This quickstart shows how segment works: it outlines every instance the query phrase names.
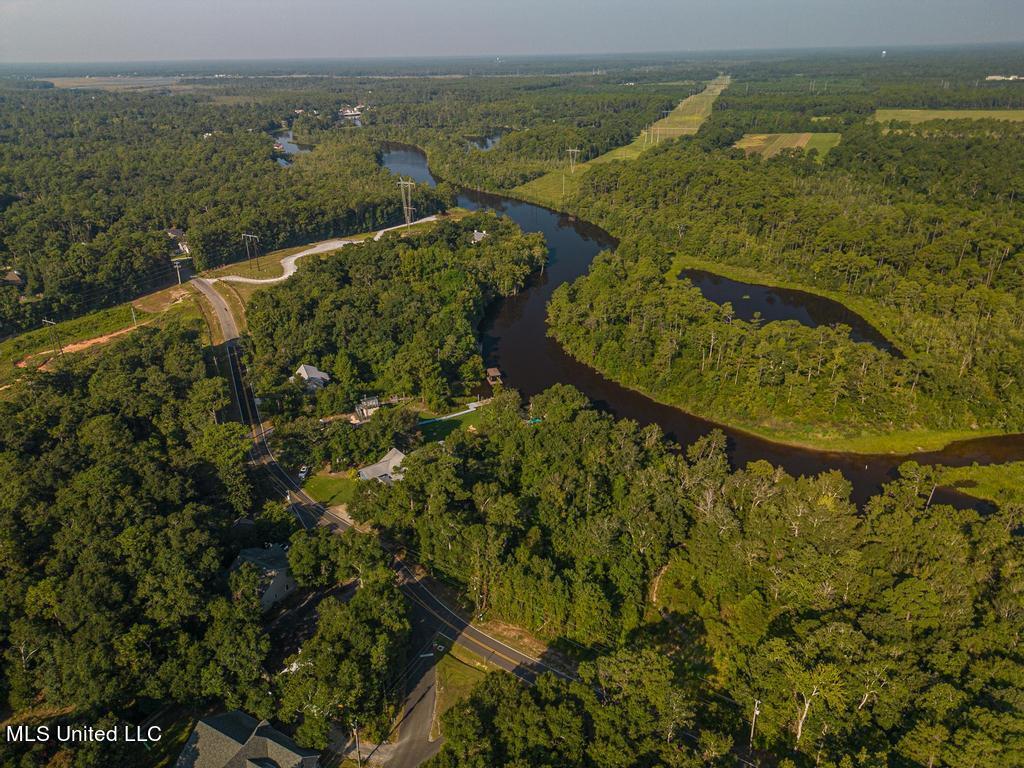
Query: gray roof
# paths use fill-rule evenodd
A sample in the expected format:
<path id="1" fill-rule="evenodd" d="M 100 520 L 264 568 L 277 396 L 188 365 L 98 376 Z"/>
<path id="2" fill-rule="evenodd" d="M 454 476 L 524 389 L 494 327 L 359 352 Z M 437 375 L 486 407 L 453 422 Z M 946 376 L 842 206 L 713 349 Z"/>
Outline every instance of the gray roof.
<path id="1" fill-rule="evenodd" d="M 287 557 L 287 553 L 282 545 L 276 544 L 266 548 L 249 548 L 241 550 L 231 569 L 234 569 L 246 562 L 251 563 L 259 569 L 265 572 L 277 572 L 287 570 L 289 566 Z"/>
<path id="2" fill-rule="evenodd" d="M 396 448 L 391 448 L 380 461 L 362 468 L 358 472 L 359 479 L 366 480 L 376 479 L 382 482 L 389 483 L 393 479 L 401 479 L 402 475 L 398 469 L 406 455 Z"/>
<path id="3" fill-rule="evenodd" d="M 236 710 L 202 719 L 197 724 L 176 763 L 176 768 L 315 768 L 318 764 L 318 753 L 301 747 L 266 721 L 259 721 L 243 712 Z"/>
<path id="4" fill-rule="evenodd" d="M 314 366 L 306 364 L 301 364 L 296 371 L 296 374 L 307 381 L 315 380 L 330 381 L 330 375 L 320 370 Z"/>

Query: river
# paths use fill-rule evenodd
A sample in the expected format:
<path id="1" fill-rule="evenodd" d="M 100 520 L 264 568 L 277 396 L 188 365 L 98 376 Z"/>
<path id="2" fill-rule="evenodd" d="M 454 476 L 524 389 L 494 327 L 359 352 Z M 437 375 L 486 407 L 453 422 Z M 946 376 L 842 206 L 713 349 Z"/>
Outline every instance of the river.
<path id="1" fill-rule="evenodd" d="M 642 424 L 658 424 L 668 436 L 685 446 L 715 428 L 727 435 L 730 459 L 735 467 L 763 459 L 795 475 L 812 475 L 838 469 L 852 483 L 854 500 L 861 504 L 878 491 L 883 483 L 895 477 L 898 466 L 906 460 L 955 466 L 996 463 L 1024 459 L 1024 435 L 998 436 L 955 442 L 940 450 L 909 455 L 859 454 L 801 448 L 767 440 L 660 403 L 616 383 L 566 354 L 547 334 L 546 308 L 554 289 L 585 274 L 598 252 L 616 247 L 616 239 L 598 227 L 533 204 L 491 194 L 462 189 L 456 204 L 471 210 L 491 210 L 510 217 L 526 232 L 540 232 L 545 236 L 549 249 L 548 265 L 517 295 L 493 304 L 482 325 L 485 365 L 500 367 L 506 383 L 528 397 L 559 383 L 572 384 L 603 410 Z M 432 186 L 436 184 L 422 152 L 411 148 L 391 148 L 383 154 L 382 164 L 392 172 Z M 989 510 L 992 506 L 951 489 L 938 488 L 932 501 Z"/>

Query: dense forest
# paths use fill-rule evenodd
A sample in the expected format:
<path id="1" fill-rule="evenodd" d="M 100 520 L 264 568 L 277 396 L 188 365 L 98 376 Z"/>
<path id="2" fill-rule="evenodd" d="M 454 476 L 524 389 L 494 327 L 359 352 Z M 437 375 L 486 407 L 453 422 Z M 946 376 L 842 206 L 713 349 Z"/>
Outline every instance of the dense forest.
<path id="1" fill-rule="evenodd" d="M 496 215 L 458 213 L 435 224 L 308 259 L 288 282 L 255 292 L 247 304 L 246 370 L 273 423 L 272 448 L 286 468 L 362 465 L 396 445 L 408 454 L 399 483 L 360 483 L 346 511 L 371 532 L 300 531 L 291 511 L 250 475 L 246 430 L 230 420 L 229 389 L 192 325 L 140 330 L 87 356 L 65 356 L 4 389 L 0 403 L 0 698 L 16 722 L 137 723 L 169 706 L 186 717 L 235 706 L 282 724 L 302 744 L 324 749 L 338 728 L 382 741 L 394 725 L 410 650 L 410 613 L 389 566 L 392 549 L 425 569 L 471 616 L 531 633 L 569 674 L 527 684 L 494 672 L 443 716 L 444 744 L 432 768 L 734 766 L 741 759 L 784 768 L 996 768 L 1024 763 L 1024 507 L 1005 499 L 984 513 L 932 503 L 943 473 L 910 462 L 860 509 L 839 472 L 796 478 L 763 461 L 732 468 L 720 432 L 678 447 L 657 428 L 614 418 L 562 384 L 527 401 L 501 387 L 468 427 L 427 443 L 415 409 L 392 404 L 358 427 L 339 417 L 366 394 L 405 396 L 438 412 L 474 395 L 484 375 L 478 332 L 487 304 L 521 290 L 546 261 L 546 243 Z M 831 441 L 903 431 L 1020 430 L 1024 425 L 1023 162 L 1021 125 L 992 120 L 875 124 L 878 107 L 1016 107 L 1023 85 L 982 81 L 1021 56 L 902 54 L 887 62 L 852 53 L 830 57 L 776 54 L 727 62 L 735 79 L 698 135 L 589 169 L 566 206 L 621 238 L 581 280 L 558 291 L 549 310 L 550 331 L 568 352 L 617 380 L 709 416 L 799 440 Z M 346 76 L 209 78 L 199 70 L 173 94 L 65 90 L 13 80 L 0 87 L 0 266 L 18 268 L 27 285 L 0 285 L 0 335 L 142 292 L 172 276 L 170 226 L 184 229 L 198 267 L 239 258 L 242 232 L 258 232 L 264 249 L 396 223 L 402 214 L 394 181 L 376 162 L 387 139 L 425 146 L 439 175 L 453 182 L 502 190 L 561 166 L 568 145 L 594 155 L 627 142 L 639 129 L 719 72 L 725 62 L 613 59 L 604 70 L 581 56 L 543 74 L 534 62 L 515 74 L 488 62 L 488 78 Z M 825 294 L 856 309 L 892 343 L 891 350 L 851 339 L 849 327 L 738 319 L 732 306 L 712 303 L 679 272 L 689 266 Z M 300 644 L 288 645 L 260 609 L 257 572 L 231 566 L 241 547 L 287 542 L 289 566 L 304 595 L 322 598 Z M 0 745 L 0 763 L 24 768 L 137 768 L 153 758 L 138 745 Z M 788 150 L 767 161 L 732 147 L 745 132 L 841 131 L 843 140 L 825 156 Z M 317 148 L 285 161 L 269 134 L 284 125 Z M 289 378 L 301 362 L 329 372 L 332 382 L 313 394 Z M 451 186 L 415 190 L 420 215 L 450 204 Z M 379 71 L 435 75 L 456 66 L 394 63 Z M 339 117 L 339 107 L 363 104 L 361 129 Z M 498 146 L 484 151 L 471 140 L 501 133 Z"/>
<path id="2" fill-rule="evenodd" d="M 734 423 L 798 441 L 829 441 L 895 430 L 1021 430 L 1024 420 L 1018 373 L 1024 363 L 1024 283 L 1020 263 L 1024 239 L 1019 192 L 1024 188 L 1024 156 L 1005 149 L 1022 138 L 1019 124 L 997 121 L 957 121 L 890 128 L 861 121 L 843 128 L 842 142 L 823 159 L 797 151 L 765 161 L 730 147 L 750 127 L 745 116 L 762 115 L 758 130 L 786 130 L 796 127 L 773 119 L 769 103 L 784 115 L 816 98 L 791 91 L 745 91 L 736 83 L 698 136 L 653 149 L 632 163 L 606 163 L 587 172 L 572 208 L 623 239 L 618 252 L 600 258 L 589 276 L 557 293 L 550 314 L 552 332 L 571 354 L 656 397 Z M 742 322 L 732 316 L 732 307 L 712 304 L 676 274 L 684 266 L 735 269 L 751 282 L 803 286 L 851 303 L 893 341 L 905 359 L 852 340 L 843 328 L 808 328 L 792 322 Z"/>
<path id="3" fill-rule="evenodd" d="M 198 270 L 243 257 L 242 233 L 258 234 L 263 250 L 339 235 L 372 230 L 401 220 L 401 201 L 392 176 L 375 165 L 383 140 L 411 140 L 429 145 L 441 161 L 439 172 L 481 186 L 511 186 L 555 168 L 569 145 L 597 153 L 624 142 L 694 86 L 645 83 L 626 88 L 621 75 L 588 77 L 552 76 L 459 81 L 418 78 L 397 79 L 312 77 L 284 84 L 278 78 L 188 79 L 173 92 L 127 93 L 114 91 L 24 87 L 27 81 L 0 81 L 0 267 L 21 272 L 24 286 L 0 285 L 0 337 L 38 325 L 43 317 L 67 317 L 149 291 L 174 279 L 170 261 L 178 245 L 165 234 L 167 229 L 182 229 Z M 291 126 L 298 139 L 317 143 L 314 153 L 292 157 L 286 167 L 270 133 Z M 425 216 L 446 206 L 445 197 L 424 187 L 416 191 L 418 213 Z M 492 158 L 472 147 L 468 139 L 508 129 Z M 340 107 L 363 105 L 362 131 L 338 115 Z"/>
<path id="4" fill-rule="evenodd" d="M 182 229 L 197 270 L 233 260 L 245 254 L 241 233 L 256 233 L 264 250 L 336 235 L 368 231 L 401 220 L 401 202 L 392 176 L 376 166 L 376 146 L 356 131 L 337 132 L 314 153 L 297 158 L 288 168 L 280 166 L 270 131 L 280 128 L 283 116 L 294 116 L 276 101 L 268 105 L 219 103 L 193 95 L 172 96 L 63 90 L 36 91 L 0 90 L 0 266 L 21 271 L 24 287 L 0 285 L 0 336 L 37 325 L 42 317 L 68 316 L 153 290 L 174 280 L 170 259 L 177 247 L 165 230 Z M 443 207 L 444 201 L 425 188 L 417 190 L 417 210 L 424 216 Z"/>
<path id="5" fill-rule="evenodd" d="M 350 511 L 404 541 L 419 560 L 460 585 L 475 613 L 530 629 L 559 646 L 594 658 L 580 667 L 580 685 L 550 680 L 529 691 L 493 678 L 448 717 L 447 744 L 437 766 L 519 765 L 580 766 L 660 765 L 731 764 L 733 746 L 743 751 L 754 699 L 762 702 L 754 746 L 805 764 L 833 765 L 860 753 L 862 765 L 1006 765 L 1024 759 L 1020 693 L 1024 663 L 1015 637 L 1024 626 L 1019 569 L 1023 552 L 1021 509 L 1009 506 L 988 517 L 928 503 L 935 479 L 931 471 L 912 464 L 860 513 L 849 499 L 849 485 L 837 472 L 798 480 L 763 462 L 730 472 L 721 435 L 705 437 L 679 455 L 667 447 L 659 431 L 599 414 L 572 388 L 558 387 L 535 397 L 524 410 L 513 392 L 497 397 L 473 432 L 461 432 L 410 455 L 401 484 L 368 486 Z"/>
<path id="6" fill-rule="evenodd" d="M 404 654 L 405 606 L 375 544 L 334 537 L 329 547 L 314 547 L 296 532 L 291 552 L 296 580 L 305 587 L 322 586 L 325 569 L 334 584 L 360 579 L 352 599 L 323 603 L 314 635 L 288 664 L 291 674 L 267 667 L 271 645 L 260 609 L 258 575 L 249 565 L 227 572 L 239 548 L 287 538 L 297 524 L 281 504 L 269 503 L 243 535 L 231 524 L 260 506 L 245 467 L 249 443 L 240 425 L 220 419 L 229 404 L 226 380 L 210 376 L 195 330 L 173 327 L 159 332 L 143 329 L 94 358 L 80 359 L 16 385 L 13 395 L 0 402 L 0 593 L 0 694 L 20 721 L 57 717 L 76 722 L 139 722 L 169 702 L 202 709 L 215 703 L 296 724 L 300 741 L 323 747 L 329 720 L 359 718 L 372 733 L 387 730 L 393 716 L 395 691 L 384 688 Z M 137 766 L 143 761 L 140 745 L 87 745 L 76 748 L 75 765 L 84 767 Z M 0 762 L 28 766 L 46 765 L 57 745 L 15 745 L 2 742 Z"/>
<path id="7" fill-rule="evenodd" d="M 515 294 L 548 257 L 541 235 L 523 235 L 513 222 L 488 214 L 475 214 L 458 221 L 446 220 L 418 234 L 395 235 L 344 248 L 320 260 L 309 260 L 295 276 L 283 284 L 259 292 L 248 305 L 247 316 L 253 361 L 261 395 L 267 402 L 268 412 L 296 416 L 304 404 L 302 382 L 288 381 L 300 363 L 315 365 L 333 378 L 316 396 L 315 413 L 324 416 L 350 410 L 362 395 L 410 395 L 437 409 L 455 397 L 468 394 L 483 381 L 484 373 L 476 332 L 486 306 L 495 298 Z M 473 231 L 488 233 L 478 242 L 474 242 Z"/>

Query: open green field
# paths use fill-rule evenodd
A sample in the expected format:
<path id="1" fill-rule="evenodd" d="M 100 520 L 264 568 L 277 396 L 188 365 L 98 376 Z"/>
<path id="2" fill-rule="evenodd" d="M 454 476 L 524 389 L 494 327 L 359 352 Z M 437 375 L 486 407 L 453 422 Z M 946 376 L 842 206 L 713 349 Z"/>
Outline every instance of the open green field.
<path id="1" fill-rule="evenodd" d="M 1024 121 L 1024 109 L 990 110 L 960 109 L 877 109 L 873 119 L 878 122 L 886 123 L 891 121 L 906 122 L 914 124 L 937 120 L 988 119 L 1014 121 Z"/>
<path id="2" fill-rule="evenodd" d="M 458 429 L 464 429 L 479 423 L 482 412 L 478 409 L 467 414 L 457 417 L 427 424 L 420 427 L 426 442 L 437 442 L 445 439 Z"/>
<path id="3" fill-rule="evenodd" d="M 822 157 L 833 148 L 838 145 L 841 139 L 841 133 L 773 133 L 771 134 L 746 134 L 734 146 L 744 150 L 747 155 L 758 154 L 766 158 L 772 157 L 787 149 L 799 148 L 808 151 L 816 149 Z"/>
<path id="4" fill-rule="evenodd" d="M 311 477 L 302 490 L 319 502 L 329 506 L 349 503 L 354 499 L 359 480 L 351 472 L 337 474 L 320 473 Z"/>
<path id="5" fill-rule="evenodd" d="M 1013 502 L 1024 503 L 1024 462 L 1012 462 L 1006 464 L 981 466 L 977 464 L 965 467 L 940 467 L 939 479 L 942 484 L 959 490 L 972 496 L 999 503 Z"/>
<path id="6" fill-rule="evenodd" d="M 559 209 L 565 197 L 571 196 L 579 189 L 582 177 L 590 167 L 617 160 L 633 160 L 647 149 L 663 141 L 677 138 L 681 136 L 695 134 L 710 115 L 714 102 L 730 82 L 729 76 L 720 76 L 709 83 L 703 91 L 684 100 L 670 113 L 638 136 L 629 144 L 616 148 L 576 166 L 571 174 L 568 169 L 551 172 L 518 187 L 511 191 L 514 196 Z"/>

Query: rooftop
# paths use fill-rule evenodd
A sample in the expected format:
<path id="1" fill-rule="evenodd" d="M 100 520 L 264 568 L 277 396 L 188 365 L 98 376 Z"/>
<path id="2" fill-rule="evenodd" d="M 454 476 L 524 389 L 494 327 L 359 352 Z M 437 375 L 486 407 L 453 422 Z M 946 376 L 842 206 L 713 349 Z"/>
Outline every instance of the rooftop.
<path id="1" fill-rule="evenodd" d="M 243 712 L 237 710 L 201 719 L 195 727 L 177 761 L 176 768 L 249 768 L 254 765 L 260 768 L 317 768 L 320 756 L 314 751 L 299 747 L 294 741 L 265 721 L 259 721 Z"/>
<path id="2" fill-rule="evenodd" d="M 384 483 L 389 483 L 402 477 L 399 467 L 406 455 L 396 448 L 391 448 L 380 461 L 358 470 L 358 477 L 363 480 L 375 479 Z"/>

